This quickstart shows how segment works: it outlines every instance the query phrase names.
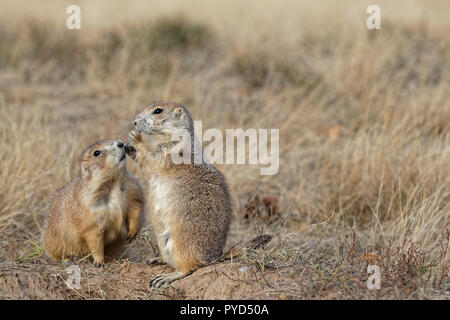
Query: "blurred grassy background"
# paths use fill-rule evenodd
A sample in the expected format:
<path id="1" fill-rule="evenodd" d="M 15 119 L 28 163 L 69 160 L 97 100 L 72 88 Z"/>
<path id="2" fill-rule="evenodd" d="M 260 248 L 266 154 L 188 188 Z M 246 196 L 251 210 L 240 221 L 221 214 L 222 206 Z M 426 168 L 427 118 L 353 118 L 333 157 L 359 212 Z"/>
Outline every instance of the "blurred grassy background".
<path id="1" fill-rule="evenodd" d="M 258 168 L 251 166 L 219 165 L 229 182 L 234 201 L 235 214 L 230 242 L 249 237 L 248 228 L 265 229 L 297 245 L 306 241 L 319 242 L 324 237 L 337 244 L 356 233 L 358 240 L 357 250 L 360 257 L 376 251 L 385 265 L 397 270 L 407 281 L 401 285 L 417 284 L 414 288 L 431 287 L 439 292 L 448 292 L 448 251 L 450 204 L 450 26 L 448 1 L 380 1 L 382 30 L 367 30 L 366 25 L 368 1 L 184 1 L 48 1 L 30 2 L 1 0 L 0 6 L 0 139 L 2 146 L 0 153 L 0 225 L 2 229 L 4 255 L 9 256 L 7 245 L 21 231 L 28 238 L 37 238 L 52 194 L 79 171 L 78 156 L 86 146 L 102 138 L 126 138 L 133 117 L 148 104 L 157 100 L 177 101 L 187 106 L 196 120 L 203 120 L 203 128 L 280 128 L 280 172 L 274 176 L 260 176 Z M 67 30 L 65 7 L 77 3 L 81 8 L 81 30 Z M 129 160 L 129 167 L 138 176 L 138 169 Z M 398 256 L 388 255 L 396 247 Z"/>

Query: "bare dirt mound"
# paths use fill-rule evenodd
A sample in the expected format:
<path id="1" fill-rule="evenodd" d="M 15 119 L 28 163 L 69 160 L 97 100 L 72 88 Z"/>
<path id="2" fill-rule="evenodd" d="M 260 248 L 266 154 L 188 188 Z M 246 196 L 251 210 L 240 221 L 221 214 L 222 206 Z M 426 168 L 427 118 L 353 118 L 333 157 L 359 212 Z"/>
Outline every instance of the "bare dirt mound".
<path id="1" fill-rule="evenodd" d="M 35 263 L 18 264 L 11 262 L 5 262 L 0 265 L 0 296 L 5 299 L 215 299 L 258 298 L 277 298 L 280 294 L 267 287 L 268 281 L 281 280 L 282 274 L 272 271 L 262 276 L 252 268 L 238 262 L 224 262 L 202 268 L 190 276 L 175 283 L 170 287 L 157 290 L 149 287 L 149 281 L 159 273 L 170 272 L 171 268 L 167 266 L 148 266 L 125 261 L 121 263 L 113 263 L 108 265 L 102 270 L 86 264 L 80 265 L 81 277 L 80 288 L 69 288 L 69 278 L 72 273 L 68 272 L 68 268 L 62 265 Z"/>
<path id="2" fill-rule="evenodd" d="M 122 257 L 111 258 L 102 269 L 93 266 L 88 259 L 74 260 L 69 263 L 58 263 L 43 254 L 38 244 L 30 244 L 29 240 L 17 238 L 13 241 L 8 241 L 8 248 L 4 248 L 4 260 L 0 260 L 0 298 L 5 299 L 227 299 L 250 298 L 275 298 L 277 294 L 269 294 L 265 291 L 268 286 L 260 284 L 268 281 L 263 277 L 275 277 L 281 279 L 282 275 L 272 271 L 268 273 L 255 265 L 254 257 L 250 257 L 247 251 L 241 259 L 234 258 L 207 266 L 198 270 L 191 275 L 165 288 L 155 289 L 149 287 L 150 280 L 158 274 L 172 272 L 172 267 L 165 265 L 148 265 L 144 262 L 152 254 L 152 250 L 148 243 L 142 238 L 135 241 L 127 248 Z M 264 252 L 265 248 L 260 248 L 252 253 Z M 75 276 L 79 279 L 78 284 Z"/>

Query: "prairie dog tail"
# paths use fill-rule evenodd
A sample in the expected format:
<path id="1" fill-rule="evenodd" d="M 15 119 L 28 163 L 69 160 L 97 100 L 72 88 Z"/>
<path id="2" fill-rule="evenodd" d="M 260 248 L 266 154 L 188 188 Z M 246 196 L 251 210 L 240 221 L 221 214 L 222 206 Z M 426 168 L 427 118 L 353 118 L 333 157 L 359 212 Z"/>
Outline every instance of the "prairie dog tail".
<path id="1" fill-rule="evenodd" d="M 242 254 L 244 249 L 252 249 L 254 250 L 259 248 L 271 241 L 273 235 L 265 234 L 264 235 L 258 236 L 244 243 L 245 244 L 238 243 L 226 252 L 220 257 L 219 256 L 218 260 L 221 261 L 233 258 L 241 255 Z"/>

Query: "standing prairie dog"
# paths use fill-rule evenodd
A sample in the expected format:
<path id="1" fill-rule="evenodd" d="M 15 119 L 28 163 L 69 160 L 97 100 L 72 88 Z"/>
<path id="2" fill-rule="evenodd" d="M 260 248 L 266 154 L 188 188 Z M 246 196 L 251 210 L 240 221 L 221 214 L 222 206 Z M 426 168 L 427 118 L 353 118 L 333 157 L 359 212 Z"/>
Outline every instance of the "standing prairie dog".
<path id="1" fill-rule="evenodd" d="M 125 239 L 131 240 L 137 233 L 140 226 L 144 203 L 144 198 L 140 185 L 127 169 L 126 156 L 123 143 L 119 140 L 103 140 L 95 143 L 87 148 L 81 155 L 81 174 L 55 193 L 43 237 L 45 250 L 52 257 L 57 260 L 65 260 L 73 256 L 82 256 L 92 254 L 94 265 L 102 266 L 104 262 L 104 250 L 106 246 L 114 247 L 124 243 Z"/>
<path id="2" fill-rule="evenodd" d="M 182 105 L 175 103 L 154 103 L 137 116 L 134 121 L 136 131 L 131 131 L 129 135 L 129 144 L 126 149 L 137 162 L 149 184 L 149 194 L 148 198 L 150 218 L 157 241 L 161 257 L 154 258 L 151 262 L 161 262 L 169 264 L 175 268 L 176 272 L 159 275 L 150 282 L 150 286 L 159 287 L 185 277 L 200 267 L 220 257 L 227 238 L 231 216 L 231 202 L 227 186 L 223 175 L 212 165 L 202 161 L 196 162 L 176 164 L 172 161 L 172 152 L 179 153 L 183 143 L 187 142 L 180 137 L 180 131 L 187 132 L 190 138 L 190 145 L 194 145 L 195 140 L 193 122 L 188 110 Z M 189 156 L 193 161 L 193 152 Z"/>

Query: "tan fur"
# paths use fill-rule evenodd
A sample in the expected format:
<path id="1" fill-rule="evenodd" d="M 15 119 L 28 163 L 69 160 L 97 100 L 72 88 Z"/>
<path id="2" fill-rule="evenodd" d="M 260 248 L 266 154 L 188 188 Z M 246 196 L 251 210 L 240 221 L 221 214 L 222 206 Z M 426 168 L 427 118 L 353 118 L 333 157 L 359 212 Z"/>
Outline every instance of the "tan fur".
<path id="1" fill-rule="evenodd" d="M 140 185 L 127 169 L 125 154 L 122 141 L 102 140 L 88 147 L 82 154 L 80 175 L 55 193 L 50 209 L 46 226 L 43 236 L 46 253 L 57 260 L 65 260 L 73 256 L 83 256 L 91 254 L 95 264 L 100 265 L 104 263 L 104 255 L 105 247 L 115 247 L 124 243 L 125 238 L 132 239 L 138 231 L 141 222 L 144 204 L 144 198 Z M 94 151 L 101 151 L 100 155 L 94 156 Z"/>
<path id="2" fill-rule="evenodd" d="M 172 282 L 185 276 L 200 267 L 220 257 L 225 244 L 231 217 L 231 202 L 227 186 L 223 175 L 213 166 L 205 162 L 198 164 L 174 164 L 171 157 L 171 151 L 179 147 L 182 142 L 176 139 L 176 133 L 181 129 L 188 130 L 192 143 L 195 139 L 192 119 L 185 106 L 175 103 L 154 103 L 135 118 L 135 126 L 138 131 L 132 131 L 129 136 L 130 142 L 136 150 L 136 159 L 149 185 L 148 201 L 151 205 L 149 209 L 149 213 L 161 255 L 160 260 L 173 266 L 178 272 L 165 275 L 161 275 L 152 280 L 152 285 L 158 286 Z M 159 114 L 152 113 L 158 108 L 162 108 L 163 112 Z"/>

